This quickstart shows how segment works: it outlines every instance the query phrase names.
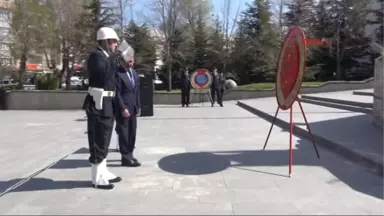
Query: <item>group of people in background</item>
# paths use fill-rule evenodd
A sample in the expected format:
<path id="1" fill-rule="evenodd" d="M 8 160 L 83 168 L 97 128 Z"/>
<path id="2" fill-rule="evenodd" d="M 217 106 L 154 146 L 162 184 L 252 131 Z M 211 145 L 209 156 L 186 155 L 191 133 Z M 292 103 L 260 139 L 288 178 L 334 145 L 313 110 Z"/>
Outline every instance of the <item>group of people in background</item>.
<path id="1" fill-rule="evenodd" d="M 211 102 L 211 106 L 214 107 L 215 101 L 222 107 L 223 107 L 223 96 L 225 89 L 225 84 L 226 80 L 225 76 L 223 72 L 219 73 L 216 67 L 213 67 L 212 76 L 212 83 L 210 87 Z M 188 69 L 187 68 L 182 72 L 180 81 L 181 97 L 181 101 L 182 107 L 189 107 L 190 103 L 191 78 L 191 74 L 190 74 Z"/>

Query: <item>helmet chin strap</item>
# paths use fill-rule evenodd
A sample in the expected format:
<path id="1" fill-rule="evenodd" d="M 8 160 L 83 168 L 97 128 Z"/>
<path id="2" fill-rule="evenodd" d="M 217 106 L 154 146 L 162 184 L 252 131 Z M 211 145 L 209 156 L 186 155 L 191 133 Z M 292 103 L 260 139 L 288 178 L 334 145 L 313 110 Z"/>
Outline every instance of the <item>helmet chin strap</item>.
<path id="1" fill-rule="evenodd" d="M 112 54 L 113 52 L 111 49 L 108 45 L 108 41 L 106 40 L 103 40 L 99 41 L 99 46 L 109 54 Z"/>

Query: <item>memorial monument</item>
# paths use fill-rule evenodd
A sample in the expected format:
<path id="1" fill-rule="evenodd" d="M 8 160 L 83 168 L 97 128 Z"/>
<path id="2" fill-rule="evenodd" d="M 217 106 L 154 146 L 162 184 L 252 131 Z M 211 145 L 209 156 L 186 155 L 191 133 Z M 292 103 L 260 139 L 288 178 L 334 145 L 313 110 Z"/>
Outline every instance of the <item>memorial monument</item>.
<path id="1" fill-rule="evenodd" d="M 372 43 L 372 48 L 378 51 L 381 55 L 380 57 L 376 58 L 375 63 L 375 68 L 374 77 L 375 79 L 373 85 L 373 90 L 374 94 L 373 101 L 373 121 L 375 125 L 383 129 L 384 129 L 384 102 L 383 98 L 384 94 L 384 47 L 376 43 Z"/>

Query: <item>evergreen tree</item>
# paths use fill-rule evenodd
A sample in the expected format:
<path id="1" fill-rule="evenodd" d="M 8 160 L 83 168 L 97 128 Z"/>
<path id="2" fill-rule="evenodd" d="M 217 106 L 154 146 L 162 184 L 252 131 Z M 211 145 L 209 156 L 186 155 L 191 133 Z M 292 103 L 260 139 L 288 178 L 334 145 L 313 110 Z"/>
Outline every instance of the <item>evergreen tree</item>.
<path id="1" fill-rule="evenodd" d="M 178 79 L 180 75 L 180 71 L 186 67 L 193 69 L 194 65 L 194 54 L 193 50 L 190 45 L 190 41 L 193 36 L 187 30 L 185 25 L 180 24 L 174 27 L 172 34 L 171 32 L 172 37 L 170 40 L 171 57 L 172 61 L 166 61 L 166 56 L 162 55 L 162 59 L 164 63 L 161 69 L 161 73 L 159 75 L 160 79 L 164 81 L 168 87 L 168 81 L 169 79 L 167 75 L 168 73 L 168 69 L 171 68 L 172 78 L 173 81 Z M 175 88 L 178 86 L 171 85 Z"/>
<path id="2" fill-rule="evenodd" d="M 207 60 L 219 70 L 221 71 L 224 70 L 224 66 L 225 56 L 226 53 L 224 49 L 225 49 L 225 43 L 224 34 L 221 27 L 221 23 L 217 16 L 214 23 L 215 25 L 212 32 L 209 36 L 208 45 L 207 43 L 208 48 L 207 53 Z"/>
<path id="3" fill-rule="evenodd" d="M 94 29 L 95 33 L 94 33 L 96 37 L 96 31 L 102 27 L 106 27 L 106 26 L 110 27 L 116 24 L 117 22 L 117 17 L 114 13 L 114 7 L 112 7 L 108 4 L 106 0 L 92 0 L 89 5 L 85 5 L 85 10 L 89 11 L 89 14 L 87 15 L 88 19 L 89 22 L 90 20 L 90 24 Z"/>
<path id="4" fill-rule="evenodd" d="M 155 63 L 157 59 L 156 52 L 156 45 L 149 33 L 148 27 L 145 25 L 139 26 L 135 23 L 132 20 L 125 31 L 125 40 L 131 45 L 135 52 L 135 67 L 139 73 L 151 74 L 154 70 Z"/>
<path id="5" fill-rule="evenodd" d="M 171 63 L 165 61 L 165 56 L 162 56 L 162 59 L 165 63 L 162 68 L 165 74 L 170 63 L 174 74 L 175 71 L 177 76 L 177 72 L 186 67 L 192 67 L 193 65 L 193 54 L 190 53 L 190 48 L 189 39 L 187 36 L 188 32 L 185 31 L 185 26 L 179 25 L 174 28 L 172 35 L 172 38 L 170 42 L 172 53 L 171 52 L 172 62 L 169 62 Z"/>
<path id="6" fill-rule="evenodd" d="M 206 31 L 206 27 L 205 22 L 203 19 L 203 15 L 201 10 L 200 10 L 197 21 L 196 22 L 196 29 L 194 33 L 194 43 L 193 43 L 195 51 L 194 60 L 195 66 L 196 68 L 200 68 L 209 67 L 207 63 L 207 51 L 208 37 Z M 210 67 L 212 67 L 211 64 Z"/>
<path id="7" fill-rule="evenodd" d="M 248 55 L 247 51 L 248 47 L 247 41 L 247 37 L 245 33 L 245 19 L 243 18 L 239 20 L 238 26 L 234 40 L 234 48 L 232 52 L 231 53 L 231 68 L 234 70 L 238 77 L 240 82 L 240 85 L 247 84 L 250 82 L 248 71 L 252 69 L 251 68 L 247 63 L 248 63 Z"/>
<path id="8" fill-rule="evenodd" d="M 116 14 L 114 13 L 114 9 L 107 0 L 89 0 L 87 4 L 83 5 L 84 10 L 83 14 L 82 19 L 80 19 L 76 26 L 80 30 L 78 33 L 79 37 L 88 42 L 83 41 L 85 46 L 89 50 L 93 48 L 96 44 L 96 39 L 97 31 L 102 27 L 111 27 L 115 25 L 118 20 Z"/>
<path id="9" fill-rule="evenodd" d="M 271 21 L 270 5 L 269 0 L 255 0 L 252 5 L 248 5 L 248 7 L 244 13 L 242 22 L 243 28 L 242 33 L 245 34 L 246 41 L 242 42 L 244 46 L 244 59 L 246 59 L 246 63 L 243 70 L 250 72 L 250 81 L 261 81 L 265 79 L 265 74 L 274 70 L 276 63 L 277 49 L 279 41 L 278 33 Z"/>
<path id="10" fill-rule="evenodd" d="M 314 21 L 315 7 L 315 5 L 314 0 L 291 0 L 286 4 L 288 10 L 285 14 L 286 20 L 286 26 L 290 27 L 293 26 L 299 26 L 301 27 L 308 33 Z"/>
<path id="11" fill-rule="evenodd" d="M 376 19 L 376 20 L 371 23 L 373 24 L 378 24 L 378 26 L 377 31 L 375 37 L 376 35 L 376 41 L 383 46 L 384 46 L 384 0 L 378 0 L 378 3 L 380 3 L 380 7 L 375 10 L 374 12 Z"/>
<path id="12" fill-rule="evenodd" d="M 343 79 L 347 77 L 347 72 L 354 68 L 371 67 L 370 58 L 371 53 L 369 48 L 370 40 L 365 34 L 366 17 L 368 11 L 366 5 L 363 1 L 355 0 L 339 0 L 337 1 L 321 1 L 317 7 L 317 24 L 312 28 L 316 38 L 325 38 L 331 41 L 331 45 L 328 49 L 324 48 L 320 48 L 314 49 L 311 61 L 322 65 L 322 68 L 320 78 L 325 79 Z M 336 77 L 332 76 L 336 73 Z"/>

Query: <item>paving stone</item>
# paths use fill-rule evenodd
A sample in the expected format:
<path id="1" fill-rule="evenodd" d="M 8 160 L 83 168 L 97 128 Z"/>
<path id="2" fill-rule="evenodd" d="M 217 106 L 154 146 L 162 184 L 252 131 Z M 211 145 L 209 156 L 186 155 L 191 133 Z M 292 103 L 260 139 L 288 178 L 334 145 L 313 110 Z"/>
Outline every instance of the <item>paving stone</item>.
<path id="1" fill-rule="evenodd" d="M 270 200 L 269 202 L 262 201 L 249 203 L 234 203 L 233 206 L 234 211 L 235 215 L 300 215 L 301 213 L 294 205 L 288 202 L 282 202 L 274 201 Z"/>
<path id="2" fill-rule="evenodd" d="M 270 124 L 238 107 L 232 102 L 226 102 L 224 107 L 201 107 L 181 108 L 177 106 L 155 107 L 155 117 L 140 117 L 135 155 L 144 165 L 137 168 L 120 167 L 120 154 L 112 151 L 108 155 L 108 170 L 123 178 L 122 182 L 115 184 L 115 189 L 110 191 L 98 190 L 90 187 L 90 170 L 84 121 L 78 121 L 84 117 L 83 111 L 12 111 L 0 112 L 0 117 L 4 123 L 0 127 L 4 135 L 0 147 L 0 169 L 4 171 L 0 177 L 0 192 L 16 184 L 37 171 L 42 171 L 16 189 L 0 197 L 0 214 L 85 215 L 99 214 L 114 215 L 159 215 L 194 214 L 199 215 L 302 214 L 335 213 L 382 214 L 383 192 L 382 179 L 324 149 L 320 149 L 321 160 L 316 159 L 310 141 L 294 137 L 294 157 L 293 176 L 288 179 L 288 133 L 278 128 L 274 129 L 266 150 L 262 150 Z M 112 134 L 111 149 L 116 147 L 116 135 Z M 58 162 L 50 168 L 42 169 L 54 162 Z"/>

